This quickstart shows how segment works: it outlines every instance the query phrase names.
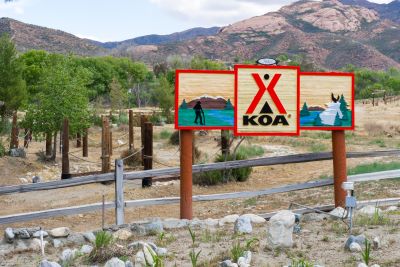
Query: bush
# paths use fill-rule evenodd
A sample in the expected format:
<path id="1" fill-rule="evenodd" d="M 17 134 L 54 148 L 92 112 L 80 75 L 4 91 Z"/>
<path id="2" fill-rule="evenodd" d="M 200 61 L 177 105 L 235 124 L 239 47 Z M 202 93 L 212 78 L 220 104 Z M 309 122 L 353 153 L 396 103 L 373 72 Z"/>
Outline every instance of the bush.
<path id="1" fill-rule="evenodd" d="M 179 135 L 179 131 L 174 131 L 176 132 L 173 132 L 169 139 L 169 143 L 173 145 L 179 145 L 179 140 L 180 142 Z"/>
<path id="2" fill-rule="evenodd" d="M 6 152 L 6 150 L 2 142 L 1 141 L 0 139 L 0 157 L 1 157 L 5 156 Z"/>
<path id="3" fill-rule="evenodd" d="M 153 123 L 153 124 L 157 126 L 161 126 L 165 124 L 166 119 L 159 114 L 155 114 L 155 112 L 151 117 L 150 115 L 149 121 Z"/>
<path id="4" fill-rule="evenodd" d="M 109 232 L 103 231 L 99 231 L 95 236 L 96 238 L 94 244 L 94 248 L 88 256 L 89 261 L 93 263 L 104 262 L 108 260 L 113 257 L 124 257 L 129 255 L 129 251 L 125 248 L 114 244 L 114 240 L 112 236 Z"/>
<path id="5" fill-rule="evenodd" d="M 233 169 L 218 171 L 213 171 L 195 174 L 193 178 L 193 183 L 201 185 L 215 185 L 221 183 L 230 181 L 234 181 L 243 182 L 247 180 L 251 173 L 252 170 L 249 166 L 244 168 Z M 248 158 L 248 156 L 240 152 L 236 154 L 235 160 L 243 160 Z M 225 162 L 225 155 L 218 155 L 214 162 Z M 230 161 L 234 160 L 233 154 L 232 156 L 231 154 L 226 157 L 226 161 Z"/>
<path id="6" fill-rule="evenodd" d="M 169 131 L 164 129 L 164 130 L 161 131 L 159 135 L 160 139 L 169 139 L 171 137 L 172 133 Z"/>
<path id="7" fill-rule="evenodd" d="M 0 135 L 7 134 L 11 133 L 12 125 L 9 119 L 7 118 L 3 118 L 5 119 L 0 119 Z"/>
<path id="8" fill-rule="evenodd" d="M 102 126 L 102 120 L 101 116 L 95 115 L 94 114 L 91 118 L 91 123 L 95 126 L 103 127 Z"/>
<path id="9" fill-rule="evenodd" d="M 142 158 L 141 156 L 140 149 L 133 149 L 133 151 L 131 151 L 128 149 L 127 149 L 123 151 L 122 152 L 120 156 L 122 159 L 127 158 L 124 160 L 124 164 L 128 166 L 136 167 L 137 166 L 141 166 L 142 162 Z M 129 156 L 133 154 L 134 154 L 133 156 L 129 157 Z"/>

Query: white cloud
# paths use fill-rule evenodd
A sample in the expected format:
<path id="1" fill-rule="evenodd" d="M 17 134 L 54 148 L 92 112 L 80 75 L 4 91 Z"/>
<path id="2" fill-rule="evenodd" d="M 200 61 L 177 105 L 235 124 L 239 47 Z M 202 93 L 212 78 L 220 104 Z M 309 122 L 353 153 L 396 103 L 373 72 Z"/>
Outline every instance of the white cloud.
<path id="1" fill-rule="evenodd" d="M 278 10 L 282 6 L 295 1 L 293 0 L 273 0 L 269 1 L 261 0 L 226 0 L 222 1 L 214 0 L 148 0 L 152 3 L 168 11 L 173 15 L 183 20 L 198 23 L 205 26 L 224 25 L 235 22 L 239 20 L 248 18 L 253 16 L 265 14 L 265 13 Z"/>
<path id="2" fill-rule="evenodd" d="M 6 2 L 3 0 L 1 0 L 0 3 L 0 11 L 5 12 L 10 12 L 19 15 L 24 13 L 25 12 L 25 8 L 31 4 L 32 0 L 15 0 L 11 2 Z"/>

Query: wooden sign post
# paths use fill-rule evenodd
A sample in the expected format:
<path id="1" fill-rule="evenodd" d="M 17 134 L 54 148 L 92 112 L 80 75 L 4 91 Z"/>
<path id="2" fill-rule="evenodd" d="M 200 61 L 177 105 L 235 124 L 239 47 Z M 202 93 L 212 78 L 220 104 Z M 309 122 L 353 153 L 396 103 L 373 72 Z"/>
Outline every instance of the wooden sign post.
<path id="1" fill-rule="evenodd" d="M 192 157 L 193 149 L 192 151 L 193 132 L 190 130 L 180 130 L 180 174 L 180 215 L 181 219 L 187 219 L 191 220 L 193 216 L 192 205 Z"/>
<path id="2" fill-rule="evenodd" d="M 346 191 L 342 189 L 342 183 L 347 181 L 347 171 L 346 156 L 345 133 L 343 130 L 332 130 L 332 145 L 333 163 L 334 189 L 335 207 L 339 206 L 344 207 L 345 205 Z"/>

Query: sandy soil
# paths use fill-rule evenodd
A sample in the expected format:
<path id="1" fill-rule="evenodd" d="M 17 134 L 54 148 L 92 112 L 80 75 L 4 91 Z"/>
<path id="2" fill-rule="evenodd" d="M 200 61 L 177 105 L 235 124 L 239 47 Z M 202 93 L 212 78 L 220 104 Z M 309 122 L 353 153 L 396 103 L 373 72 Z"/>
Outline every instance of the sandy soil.
<path id="1" fill-rule="evenodd" d="M 400 148 L 400 102 L 384 106 L 374 107 L 360 104 L 356 105 L 356 132 L 347 134 L 347 150 L 352 151 L 361 151 Z M 100 202 L 104 194 L 107 201 L 114 201 L 114 185 L 93 184 L 63 189 L 0 196 L 0 216 L 5 215 Z M 209 187 L 193 186 L 194 194 L 208 194 L 249 190 L 255 190 L 318 179 L 322 175 L 332 175 L 332 161 L 271 166 L 254 168 L 249 180 L 243 183 L 232 183 Z M 199 218 L 222 217 L 228 214 L 245 212 L 262 213 L 281 208 L 287 208 L 293 200 L 305 204 L 323 204 L 332 203 L 333 193 L 327 188 L 258 198 L 257 205 L 246 205 L 253 200 L 240 199 L 229 201 L 222 201 L 194 203 L 194 216 Z M 29 181 L 33 175 L 39 175 L 46 181 L 59 179 L 61 166 L 59 157 L 55 163 L 41 164 L 34 153 L 44 149 L 44 142 L 32 142 L 28 150 L 28 157 L 24 159 L 5 157 L 0 159 L 0 185 L 9 185 L 25 183 L 24 179 Z M 304 131 L 300 137 L 268 137 L 250 138 L 245 142 L 265 147 L 265 156 L 273 156 L 307 152 L 330 151 L 329 133 Z M 74 216 L 66 216 L 15 224 L 8 226 L 34 226 L 41 225 L 47 228 L 59 226 L 68 226 L 77 232 L 97 228 L 101 225 L 101 216 L 98 211 Z M 179 181 L 158 184 L 148 189 L 142 189 L 138 182 L 125 182 L 125 200 L 179 196 Z M 154 168 L 179 165 L 179 154 L 178 147 L 167 144 L 167 141 L 158 137 L 162 130 L 174 131 L 172 124 L 161 127 L 155 127 L 154 131 L 156 136 L 154 146 L 155 159 Z M 89 157 L 85 161 L 71 156 L 71 171 L 75 173 L 100 170 L 100 128 L 92 128 L 90 132 L 89 145 Z M 179 217 L 179 205 L 167 205 L 141 208 L 130 208 L 126 210 L 126 221 L 128 222 L 150 217 Z M 201 161 L 211 161 L 219 151 L 218 139 L 219 131 L 211 131 L 208 136 L 196 136 L 196 143 L 203 155 Z M 113 129 L 114 145 L 114 158 L 118 158 L 122 150 L 127 149 L 127 128 Z M 365 162 L 399 160 L 394 158 L 354 159 L 348 160 L 349 168 Z M 371 193 L 383 197 L 400 195 L 398 187 L 388 192 L 377 191 Z M 114 224 L 114 211 L 110 210 L 106 212 L 106 224 Z M 135 128 L 135 145 L 140 146 L 140 130 Z M 70 147 L 74 155 L 80 157 L 82 152 L 71 143 Z M 119 148 L 118 139 L 124 142 Z M 0 225 L 0 230 L 6 227 Z"/>

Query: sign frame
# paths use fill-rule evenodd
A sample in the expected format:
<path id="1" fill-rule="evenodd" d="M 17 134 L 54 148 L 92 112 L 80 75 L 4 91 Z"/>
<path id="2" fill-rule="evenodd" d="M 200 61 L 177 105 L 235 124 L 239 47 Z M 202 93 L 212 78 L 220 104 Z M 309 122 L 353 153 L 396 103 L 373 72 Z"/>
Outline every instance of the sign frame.
<path id="1" fill-rule="evenodd" d="M 209 126 L 205 125 L 197 126 L 179 126 L 179 120 L 178 122 L 179 116 L 179 75 L 180 73 L 201 74 L 229 74 L 233 76 L 234 79 L 235 72 L 231 70 L 193 70 L 181 69 L 177 69 L 175 73 L 175 101 L 174 128 L 177 130 L 230 130 L 234 130 L 234 125 L 232 126 Z M 234 94 L 235 100 L 232 102 L 236 104 L 236 96 L 234 92 Z M 231 89 L 234 91 L 234 88 Z M 234 112 L 235 114 L 235 110 L 234 108 Z"/>
<path id="2" fill-rule="evenodd" d="M 249 65 L 239 64 L 234 66 L 235 80 L 235 94 L 234 117 L 234 135 L 237 136 L 300 136 L 300 66 L 290 66 L 256 65 Z M 247 133 L 238 132 L 238 73 L 238 68 L 246 68 L 269 69 L 287 69 L 296 70 L 297 74 L 296 83 L 297 83 L 296 88 L 297 102 L 296 100 L 297 109 L 296 132 L 290 133 L 286 132 L 245 132 Z"/>
<path id="3" fill-rule="evenodd" d="M 351 94 L 352 98 L 351 105 L 352 114 L 351 117 L 352 121 L 352 125 L 343 127 L 339 126 L 301 126 L 301 123 L 300 125 L 300 129 L 301 131 L 305 130 L 326 131 L 345 130 L 349 130 L 354 131 L 355 129 L 355 74 L 352 72 L 300 72 L 299 75 L 299 79 L 303 76 L 328 76 L 351 77 Z M 301 93 L 301 83 L 300 85 L 300 95 Z M 300 111 L 301 110 L 301 106 L 300 105 L 299 110 Z"/>

